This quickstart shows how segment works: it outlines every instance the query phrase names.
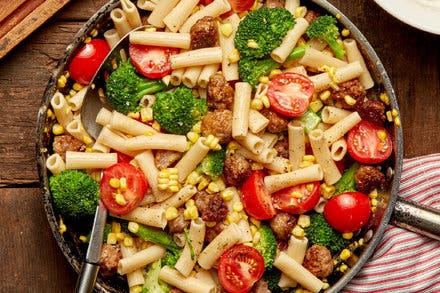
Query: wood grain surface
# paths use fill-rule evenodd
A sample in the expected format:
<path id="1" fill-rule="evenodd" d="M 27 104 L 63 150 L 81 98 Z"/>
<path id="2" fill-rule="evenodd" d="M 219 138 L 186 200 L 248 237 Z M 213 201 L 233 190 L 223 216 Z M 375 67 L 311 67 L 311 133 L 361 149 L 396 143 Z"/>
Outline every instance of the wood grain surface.
<path id="1" fill-rule="evenodd" d="M 6 56 L 0 60 L 0 234 L 4 247 L 0 251 L 2 266 L 0 277 L 0 292 L 71 292 L 74 287 L 76 276 L 61 253 L 50 231 L 42 205 L 37 169 L 35 143 L 37 114 L 45 88 L 51 73 L 55 68 L 65 49 L 85 21 L 107 1 L 100 0 L 77 0 L 68 4 L 57 14 L 18 45 Z M 399 100 L 404 137 L 404 157 L 408 158 L 427 154 L 440 152 L 440 80 L 439 76 L 440 54 L 440 37 L 420 31 L 400 22 L 385 12 L 371 0 L 332 0 L 331 2 L 350 18 L 355 25 L 362 31 L 377 53 L 384 65 L 390 77 Z"/>

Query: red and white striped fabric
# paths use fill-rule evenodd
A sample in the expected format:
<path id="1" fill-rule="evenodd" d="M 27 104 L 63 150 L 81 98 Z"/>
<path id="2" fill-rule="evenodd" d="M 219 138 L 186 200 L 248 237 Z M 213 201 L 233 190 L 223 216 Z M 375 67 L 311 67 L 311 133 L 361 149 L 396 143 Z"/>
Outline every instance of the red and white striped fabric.
<path id="1" fill-rule="evenodd" d="M 389 225 L 386 229 L 381 243 L 376 249 L 372 257 L 364 266 L 357 276 L 349 282 L 342 292 L 347 293 L 376 292 L 403 292 L 407 293 L 418 292 L 440 292 L 440 242 L 394 226 Z M 404 160 L 399 195 L 425 205 L 440 209 L 440 153 Z"/>

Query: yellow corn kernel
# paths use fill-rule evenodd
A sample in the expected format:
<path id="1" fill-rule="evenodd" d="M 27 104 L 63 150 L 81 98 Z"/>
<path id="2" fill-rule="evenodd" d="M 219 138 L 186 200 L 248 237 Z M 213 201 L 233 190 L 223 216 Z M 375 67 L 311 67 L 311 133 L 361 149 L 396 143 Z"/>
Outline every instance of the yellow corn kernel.
<path id="1" fill-rule="evenodd" d="M 52 129 L 52 133 L 55 135 L 60 135 L 64 133 L 64 129 L 63 126 L 57 123 L 53 125 Z"/>
<path id="2" fill-rule="evenodd" d="M 343 273 L 347 271 L 348 270 L 348 266 L 346 264 L 342 264 L 339 268 L 339 271 Z"/>
<path id="3" fill-rule="evenodd" d="M 272 71 L 269 73 L 269 78 L 272 79 L 276 76 L 282 73 L 282 71 L 281 70 L 277 68 L 277 69 L 270 70 Z"/>
<path id="4" fill-rule="evenodd" d="M 208 221 L 204 223 L 206 224 L 206 226 L 211 228 L 215 226 L 217 223 L 217 222 Z"/>
<path id="5" fill-rule="evenodd" d="M 309 167 L 313 165 L 313 162 L 307 161 L 302 161 L 299 166 L 300 168 L 304 168 Z"/>
<path id="6" fill-rule="evenodd" d="M 222 198 L 226 201 L 229 201 L 233 199 L 235 194 L 234 193 L 231 189 L 226 189 L 221 192 L 221 194 Z"/>
<path id="7" fill-rule="evenodd" d="M 228 59 L 230 63 L 235 63 L 239 61 L 240 59 L 240 55 L 238 50 L 237 49 L 233 49 L 228 56 Z"/>
<path id="8" fill-rule="evenodd" d="M 233 203 L 233 209 L 235 212 L 239 212 L 243 211 L 243 207 L 244 208 L 242 203 L 239 201 L 237 201 Z"/>
<path id="9" fill-rule="evenodd" d="M 378 195 L 377 189 L 373 189 L 369 194 L 369 197 L 372 199 L 376 199 Z"/>
<path id="10" fill-rule="evenodd" d="M 377 133 L 378 136 L 381 140 L 385 140 L 387 138 L 387 134 L 385 130 L 378 130 Z"/>
<path id="11" fill-rule="evenodd" d="M 58 78 L 57 82 L 57 86 L 60 88 L 64 88 L 65 87 L 67 82 L 67 78 L 63 75 L 62 75 Z"/>
<path id="12" fill-rule="evenodd" d="M 303 214 L 299 216 L 298 219 L 297 223 L 300 227 L 305 228 L 310 226 L 310 216 Z"/>
<path id="13" fill-rule="evenodd" d="M 188 207 L 195 206 L 195 202 L 194 199 L 189 199 L 189 200 L 185 202 L 185 205 L 188 209 Z"/>
<path id="14" fill-rule="evenodd" d="M 315 156 L 313 155 L 304 155 L 303 157 L 303 161 L 314 162 L 315 162 Z"/>
<path id="15" fill-rule="evenodd" d="M 253 244 L 257 244 L 260 240 L 261 238 L 261 234 L 260 232 L 256 232 L 254 236 L 253 234 L 252 242 Z"/>
<path id="16" fill-rule="evenodd" d="M 175 193 L 176 193 L 180 190 L 180 186 L 178 185 L 171 185 L 173 186 L 169 186 L 168 189 L 170 192 Z"/>
<path id="17" fill-rule="evenodd" d="M 293 198 L 297 198 L 298 199 L 302 198 L 302 194 L 298 191 L 294 191 L 289 195 Z"/>
<path id="18" fill-rule="evenodd" d="M 149 32 L 153 32 L 157 31 L 157 28 L 151 25 L 149 26 L 147 26 L 144 30 L 144 31 Z"/>
<path id="19" fill-rule="evenodd" d="M 371 199 L 371 205 L 372 207 L 376 207 L 377 205 L 377 199 Z"/>
<path id="20" fill-rule="evenodd" d="M 199 134 L 195 132 L 191 131 L 189 132 L 188 132 L 186 136 L 187 136 L 188 140 L 192 143 L 196 143 L 199 138 Z"/>
<path id="21" fill-rule="evenodd" d="M 226 185 L 222 179 L 218 179 L 214 181 L 217 185 L 220 191 L 222 191 L 226 189 Z"/>
<path id="22" fill-rule="evenodd" d="M 389 96 L 388 97 L 387 93 L 384 92 L 380 94 L 380 100 L 387 105 L 391 104 L 390 103 Z"/>
<path id="23" fill-rule="evenodd" d="M 304 229 L 297 225 L 292 229 L 292 230 L 291 234 L 297 237 L 303 237 L 305 234 Z"/>
<path id="24" fill-rule="evenodd" d="M 132 247 L 134 243 L 134 242 L 132 237 L 128 237 L 128 236 L 124 238 L 123 241 L 123 245 L 126 247 Z"/>
<path id="25" fill-rule="evenodd" d="M 216 137 L 212 135 L 208 135 L 208 136 L 205 141 L 205 145 L 209 147 L 210 149 L 215 150 L 220 150 L 221 148 L 220 144 L 219 143 L 219 138 Z"/>
<path id="26" fill-rule="evenodd" d="M 317 112 L 323 107 L 323 104 L 321 100 L 317 99 L 318 100 L 315 100 L 311 102 L 310 102 L 309 106 L 312 111 L 316 113 Z"/>
<path id="27" fill-rule="evenodd" d="M 115 201 L 116 203 L 122 206 L 126 205 L 127 203 L 124 197 L 121 193 L 117 193 L 114 195 Z"/>
<path id="28" fill-rule="evenodd" d="M 322 196 L 326 199 L 330 199 L 334 194 L 335 190 L 335 186 L 333 185 L 327 185 L 326 183 L 322 183 L 320 187 L 321 193 Z"/>
<path id="29" fill-rule="evenodd" d="M 261 99 L 252 99 L 250 107 L 251 109 L 256 110 L 258 111 L 263 109 L 263 103 Z"/>
<path id="30" fill-rule="evenodd" d="M 210 182 L 206 190 L 207 192 L 211 194 L 215 193 L 220 192 L 220 188 L 218 186 L 215 182 Z"/>
<path id="31" fill-rule="evenodd" d="M 133 233 L 137 233 L 139 229 L 139 224 L 135 222 L 130 221 L 128 224 L 128 230 Z"/>
<path id="32" fill-rule="evenodd" d="M 319 95 L 319 97 L 321 101 L 325 101 L 329 98 L 331 94 L 329 90 L 326 90 L 322 92 Z"/>
<path id="33" fill-rule="evenodd" d="M 143 291 L 142 286 L 138 285 L 130 287 L 129 292 L 130 293 L 141 293 Z"/>
<path id="34" fill-rule="evenodd" d="M 156 121 L 154 121 L 151 126 L 153 126 L 151 127 L 157 131 L 160 131 L 161 129 L 160 124 Z"/>
<path id="35" fill-rule="evenodd" d="M 144 122 L 148 122 L 153 120 L 153 111 L 151 107 L 145 107 L 140 110 L 141 121 Z"/>
<path id="36" fill-rule="evenodd" d="M 70 90 L 69 91 L 69 95 L 71 96 L 73 96 L 78 92 L 72 89 Z"/>
<path id="37" fill-rule="evenodd" d="M 310 192 L 311 192 L 315 189 L 315 185 L 313 183 L 309 183 L 306 185 L 306 189 Z"/>
<path id="38" fill-rule="evenodd" d="M 258 232 L 258 228 L 256 226 L 252 225 L 250 225 L 250 231 L 252 236 L 253 236 Z"/>
<path id="39" fill-rule="evenodd" d="M 344 37 L 346 37 L 350 35 L 350 30 L 346 29 L 344 29 L 341 31 L 341 35 Z"/>
<path id="40" fill-rule="evenodd" d="M 126 235 L 125 233 L 119 232 L 120 233 L 115 233 L 116 235 L 117 240 L 119 241 L 123 241 Z"/>
<path id="41" fill-rule="evenodd" d="M 265 95 L 260 98 L 265 108 L 269 108 L 270 107 L 270 103 L 269 98 Z"/>
<path id="42" fill-rule="evenodd" d="M 199 182 L 197 187 L 199 191 L 205 189 L 209 184 L 210 183 L 209 179 L 204 176 L 201 176 L 201 178 Z"/>
<path id="43" fill-rule="evenodd" d="M 90 137 L 84 135 L 82 141 L 83 139 L 83 142 L 87 145 L 91 144 L 93 141 Z"/>
<path id="44" fill-rule="evenodd" d="M 83 235 L 81 235 L 80 237 L 79 235 L 79 240 L 84 243 L 88 242 L 87 241 L 87 237 Z"/>
<path id="45" fill-rule="evenodd" d="M 260 76 L 258 80 L 260 83 L 264 83 L 265 84 L 269 82 L 269 77 L 264 75 L 262 76 Z"/>
<path id="46" fill-rule="evenodd" d="M 51 109 L 48 109 L 47 112 L 47 117 L 51 119 L 57 118 L 55 116 L 55 115 Z"/>
<path id="47" fill-rule="evenodd" d="M 398 113 L 397 109 L 393 109 L 392 108 L 391 113 L 393 117 L 397 117 L 398 115 Z"/>
<path id="48" fill-rule="evenodd" d="M 233 28 L 232 24 L 228 22 L 228 23 L 223 24 L 220 26 L 220 30 L 224 37 L 225 36 L 227 38 L 231 36 L 233 32 Z"/>
<path id="49" fill-rule="evenodd" d="M 387 119 L 390 123 L 391 121 L 392 123 L 393 119 L 391 111 L 387 111 L 386 114 Z"/>
<path id="50" fill-rule="evenodd" d="M 356 99 L 352 98 L 350 95 L 346 95 L 345 97 L 344 95 L 344 101 L 349 105 L 354 106 L 352 105 L 356 104 Z"/>
<path id="51" fill-rule="evenodd" d="M 229 214 L 228 214 L 226 218 L 226 219 L 228 223 L 228 224 L 237 223 L 241 220 L 241 217 L 239 213 L 237 212 L 233 212 Z"/>
<path id="52" fill-rule="evenodd" d="M 184 218 L 187 220 L 194 220 L 198 218 L 199 216 L 197 207 L 194 205 L 195 206 L 191 206 L 185 209 L 184 214 Z"/>
<path id="53" fill-rule="evenodd" d="M 350 250 L 346 249 L 343 249 L 340 254 L 339 257 L 340 255 L 341 260 L 347 260 L 351 255 L 351 254 Z"/>
<path id="54" fill-rule="evenodd" d="M 257 49 L 259 47 L 258 43 L 254 40 L 253 39 L 249 39 L 247 42 L 247 46 L 250 48 Z"/>
<path id="55" fill-rule="evenodd" d="M 375 213 L 375 212 L 377 208 L 376 206 L 371 206 L 371 212 L 374 213 Z"/>
<path id="56" fill-rule="evenodd" d="M 342 237 L 345 239 L 352 239 L 353 235 L 353 233 L 351 232 L 345 232 L 347 233 L 342 233 Z"/>
<path id="57" fill-rule="evenodd" d="M 111 178 L 109 181 L 109 185 L 113 188 L 118 189 L 120 186 L 120 182 L 119 178 Z"/>
<path id="58" fill-rule="evenodd" d="M 194 125 L 191 130 L 192 131 L 196 133 L 201 133 L 201 121 L 200 121 L 195 124 Z"/>
<path id="59" fill-rule="evenodd" d="M 250 10 L 257 10 L 258 8 L 258 2 L 260 1 L 256 0 L 258 1 L 254 1 L 253 5 L 251 6 Z"/>
<path id="60" fill-rule="evenodd" d="M 119 222 L 113 221 L 112 220 L 111 227 L 111 232 L 116 233 L 122 232 L 121 231 L 121 224 Z"/>
<path id="61" fill-rule="evenodd" d="M 401 121 L 399 117 L 395 117 L 394 120 L 395 127 L 396 126 L 398 127 L 401 126 Z"/>
<path id="62" fill-rule="evenodd" d="M 110 232 L 107 236 L 106 243 L 109 244 L 116 244 L 117 242 L 117 238 L 115 233 Z"/>
<path id="63" fill-rule="evenodd" d="M 84 86 L 78 83 L 74 83 L 72 86 L 73 90 L 77 91 L 77 92 L 81 90 L 83 87 Z"/>
<path id="64" fill-rule="evenodd" d="M 297 18 L 301 18 L 305 16 L 307 12 L 307 8 L 304 6 L 301 6 L 297 7 L 294 11 L 294 17 Z"/>
<path id="65" fill-rule="evenodd" d="M 67 231 L 67 228 L 65 224 L 64 223 L 62 218 L 60 218 L 59 225 L 59 232 L 62 234 Z"/>
<path id="66" fill-rule="evenodd" d="M 200 180 L 202 176 L 195 171 L 193 171 L 187 176 L 185 184 L 196 185 Z"/>
<path id="67" fill-rule="evenodd" d="M 325 290 L 329 288 L 330 287 L 329 283 L 325 282 L 323 282 L 322 289 L 323 290 Z"/>
<path id="68" fill-rule="evenodd" d="M 365 242 L 364 238 L 360 238 L 358 241 L 359 246 L 365 245 L 364 244 L 364 240 Z"/>
<path id="69" fill-rule="evenodd" d="M 120 188 L 123 192 L 124 191 L 127 189 L 127 179 L 125 177 L 121 177 L 119 180 L 120 184 Z"/>

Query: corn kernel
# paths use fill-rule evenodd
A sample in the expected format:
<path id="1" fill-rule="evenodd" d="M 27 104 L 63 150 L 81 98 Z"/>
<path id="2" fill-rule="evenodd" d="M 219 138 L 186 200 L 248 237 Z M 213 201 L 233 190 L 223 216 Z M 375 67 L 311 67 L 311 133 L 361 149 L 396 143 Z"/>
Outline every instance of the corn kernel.
<path id="1" fill-rule="evenodd" d="M 341 31 L 341 35 L 344 37 L 346 37 L 350 35 L 350 30 L 346 29 L 344 29 Z"/>
<path id="2" fill-rule="evenodd" d="M 316 99 L 318 100 L 315 100 L 311 102 L 310 102 L 309 106 L 312 111 L 316 113 L 317 112 L 324 106 L 322 102 L 323 101 Z"/>
<path id="3" fill-rule="evenodd" d="M 261 237 L 261 233 L 260 232 L 256 232 L 252 239 L 252 243 L 255 244 L 256 244 L 260 241 Z"/>
<path id="4" fill-rule="evenodd" d="M 309 167 L 313 165 L 313 162 L 307 161 L 302 161 L 299 166 L 300 168 L 304 168 Z"/>
<path id="5" fill-rule="evenodd" d="M 231 36 L 233 32 L 233 28 L 232 24 L 228 22 L 228 23 L 223 24 L 220 26 L 220 30 L 223 35 L 227 38 Z"/>
<path id="6" fill-rule="evenodd" d="M 77 91 L 76 92 L 80 91 L 83 87 L 84 86 L 78 83 L 74 83 L 72 86 L 73 90 Z"/>
<path id="7" fill-rule="evenodd" d="M 210 182 L 206 190 L 207 192 L 211 194 L 215 193 L 220 192 L 220 189 L 215 182 Z"/>
<path id="8" fill-rule="evenodd" d="M 153 120 L 153 111 L 151 107 L 145 107 L 140 110 L 141 121 L 144 122 L 148 122 Z"/>
<path id="9" fill-rule="evenodd" d="M 205 189 L 209 184 L 210 183 L 209 179 L 204 176 L 201 176 L 201 178 L 199 182 L 197 187 L 199 191 Z"/>
<path id="10" fill-rule="evenodd" d="M 303 157 L 303 161 L 314 162 L 315 162 L 315 156 L 313 155 L 304 155 Z"/>
<path id="11" fill-rule="evenodd" d="M 348 266 L 346 264 L 342 264 L 339 268 L 339 271 L 343 273 L 347 271 L 348 270 Z"/>
<path id="12" fill-rule="evenodd" d="M 237 49 L 233 49 L 228 56 L 228 59 L 230 63 L 235 63 L 239 61 L 240 59 L 240 55 L 238 50 Z"/>
<path id="13" fill-rule="evenodd" d="M 329 283 L 325 282 L 324 282 L 321 289 L 324 290 L 328 289 L 330 287 Z"/>
<path id="14" fill-rule="evenodd" d="M 325 101 L 329 98 L 331 94 L 329 90 L 326 90 L 322 92 L 319 95 L 319 97 L 321 101 Z"/>
<path id="15" fill-rule="evenodd" d="M 270 107 L 270 103 L 269 98 L 265 95 L 260 98 L 265 108 L 269 108 Z"/>
<path id="16" fill-rule="evenodd" d="M 139 224 L 135 222 L 131 222 L 131 220 L 128 224 L 128 230 L 133 233 L 137 233 L 139 229 Z"/>
<path id="17" fill-rule="evenodd" d="M 195 124 L 194 125 L 191 130 L 192 131 L 196 133 L 201 133 L 201 121 L 200 121 Z"/>
<path id="18" fill-rule="evenodd" d="M 391 111 L 387 111 L 386 114 L 387 119 L 390 123 L 391 121 L 392 123 L 393 119 Z"/>
<path id="19" fill-rule="evenodd" d="M 151 127 L 157 131 L 160 131 L 161 129 L 160 124 L 156 121 L 154 121 L 151 126 L 153 126 Z"/>
<path id="20" fill-rule="evenodd" d="M 79 235 L 79 240 L 84 243 L 88 242 L 87 241 L 87 237 L 83 235 L 81 235 L 80 237 Z"/>
<path id="21" fill-rule="evenodd" d="M 123 241 L 126 235 L 124 234 L 126 233 L 118 232 L 120 233 L 115 233 L 116 237 L 118 241 Z"/>
<path id="22" fill-rule="evenodd" d="M 365 242 L 364 238 L 360 238 L 358 241 L 359 245 L 360 246 L 364 245 L 364 240 Z"/>
<path id="23" fill-rule="evenodd" d="M 180 189 L 181 188 L 177 185 L 170 185 L 172 186 L 168 186 L 168 191 L 172 192 L 170 193 L 175 193 L 179 191 Z"/>
<path id="24" fill-rule="evenodd" d="M 116 244 L 117 242 L 116 234 L 111 232 L 111 234 L 110 232 L 107 236 L 106 243 L 109 244 Z"/>
<path id="25" fill-rule="evenodd" d="M 261 221 L 256 219 L 252 217 L 250 218 L 250 222 L 258 228 L 260 228 L 261 224 Z"/>
<path id="26" fill-rule="evenodd" d="M 250 107 L 251 109 L 256 110 L 258 111 L 263 109 L 263 103 L 261 99 L 252 99 Z"/>
<path id="27" fill-rule="evenodd" d="M 127 204 L 127 203 L 124 197 L 121 193 L 116 193 L 115 196 L 115 202 L 120 205 L 123 206 Z"/>
<path id="28" fill-rule="evenodd" d="M 377 133 L 378 136 L 381 140 L 385 140 L 387 138 L 387 134 L 385 130 L 378 130 Z"/>
<path id="29" fill-rule="evenodd" d="M 120 188 L 123 192 L 124 191 L 127 189 L 127 179 L 125 177 L 121 177 L 119 180 L 120 184 Z"/>
<path id="30" fill-rule="evenodd" d="M 121 224 L 119 222 L 113 221 L 112 220 L 111 226 L 111 230 L 113 233 L 117 233 L 121 232 Z"/>
<path id="31" fill-rule="evenodd" d="M 258 228 L 256 226 L 252 225 L 250 225 L 250 231 L 252 236 L 253 236 L 258 232 Z"/>
<path id="32" fill-rule="evenodd" d="M 264 75 L 262 76 L 260 76 L 258 80 L 260 83 L 264 83 L 265 84 L 269 82 L 269 77 Z"/>
<path id="33" fill-rule="evenodd" d="M 282 71 L 281 70 L 277 68 L 277 69 L 270 70 L 272 71 L 269 73 L 269 78 L 272 79 L 276 76 L 282 73 Z"/>
<path id="34" fill-rule="evenodd" d="M 235 212 L 239 212 L 243 211 L 243 204 L 239 201 L 237 201 L 233 203 L 233 209 Z"/>
<path id="35" fill-rule="evenodd" d="M 142 290 L 142 286 L 138 285 L 130 287 L 129 292 L 130 293 L 141 293 L 143 289 Z"/>
<path id="36" fill-rule="evenodd" d="M 310 217 L 307 215 L 302 214 L 302 215 L 299 216 L 298 219 L 297 223 L 300 227 L 305 228 L 310 226 Z"/>
<path id="37" fill-rule="evenodd" d="M 372 199 L 376 199 L 378 195 L 377 189 L 373 189 L 369 194 L 369 197 Z"/>
<path id="38" fill-rule="evenodd" d="M 250 48 L 257 49 L 259 47 L 258 43 L 254 40 L 253 39 L 249 39 L 247 42 L 247 46 Z"/>
<path id="39" fill-rule="evenodd" d="M 125 237 L 123 240 L 123 245 L 126 247 L 132 247 L 134 243 L 133 238 L 131 237 Z"/>
<path id="40" fill-rule="evenodd" d="M 294 17 L 297 18 L 301 18 L 305 16 L 307 12 L 307 8 L 304 6 L 301 6 L 297 7 L 294 11 Z"/>
<path id="41" fill-rule="evenodd" d="M 62 218 L 60 218 L 59 225 L 59 232 L 62 234 L 67 231 L 67 227 L 64 223 Z"/>
<path id="42" fill-rule="evenodd" d="M 205 222 L 206 226 L 211 228 L 215 226 L 216 226 L 217 222 L 209 221 L 207 221 Z"/>
<path id="43" fill-rule="evenodd" d="M 353 237 L 353 233 L 351 232 L 345 232 L 347 233 L 342 233 L 342 237 L 345 239 L 351 239 Z"/>
<path id="44" fill-rule="evenodd" d="M 57 123 L 53 125 L 52 129 L 52 133 L 55 135 L 60 135 L 64 133 L 64 127 Z"/>
<path id="45" fill-rule="evenodd" d="M 241 219 L 241 218 L 240 214 L 236 212 L 231 212 L 233 213 L 228 214 L 226 218 L 229 224 L 236 223 L 238 223 Z"/>
<path id="46" fill-rule="evenodd" d="M 199 134 L 195 132 L 191 131 L 189 132 L 188 132 L 186 136 L 187 136 L 188 140 L 192 143 L 196 143 L 199 138 Z"/>
<path id="47" fill-rule="evenodd" d="M 201 178 L 200 174 L 199 174 L 195 171 L 193 171 L 187 176 L 185 184 L 195 185 L 199 182 Z"/>
<path id="48" fill-rule="evenodd" d="M 371 206 L 371 212 L 374 213 L 376 211 L 377 207 L 375 206 Z"/>
<path id="49" fill-rule="evenodd" d="M 352 98 L 350 95 L 346 95 L 345 97 L 344 95 L 344 101 L 349 105 L 354 106 L 352 105 L 356 104 L 356 99 Z"/>
<path id="50" fill-rule="evenodd" d="M 185 202 L 185 205 L 188 209 L 188 207 L 195 206 L 195 202 L 194 199 L 190 199 Z"/>
<path id="51" fill-rule="evenodd" d="M 62 75 L 58 78 L 57 82 L 57 86 L 60 88 L 64 88 L 66 86 L 67 80 L 65 76 L 63 75 Z"/>
<path id="52" fill-rule="evenodd" d="M 340 254 L 339 257 L 340 255 L 341 260 L 347 260 L 351 255 L 351 254 L 350 250 L 346 249 L 343 249 Z"/>
<path id="53" fill-rule="evenodd" d="M 395 117 L 394 120 L 395 127 L 396 126 L 398 127 L 401 126 L 401 121 L 399 117 Z"/>
<path id="54" fill-rule="evenodd" d="M 199 216 L 197 207 L 194 205 L 195 206 L 191 206 L 185 209 L 184 214 L 184 218 L 187 220 L 194 220 L 198 218 Z"/>
<path id="55" fill-rule="evenodd" d="M 377 205 L 377 199 L 371 199 L 371 206 L 376 207 Z"/>
<path id="56" fill-rule="evenodd" d="M 293 198 L 297 198 L 298 199 L 302 198 L 302 194 L 298 191 L 294 191 L 289 195 Z"/>
<path id="57" fill-rule="evenodd" d="M 387 105 L 391 104 L 390 103 L 389 96 L 388 97 L 387 93 L 381 93 L 380 96 L 380 100 Z"/>
<path id="58" fill-rule="evenodd" d="M 321 195 L 326 199 L 330 199 L 334 194 L 335 190 L 335 186 L 333 185 L 327 185 L 326 183 L 322 183 L 320 187 L 321 187 Z"/>
<path id="59" fill-rule="evenodd" d="M 233 199 L 234 197 L 234 192 L 230 189 L 226 189 L 221 192 L 221 195 L 222 197 L 225 201 L 229 201 Z"/>
<path id="60" fill-rule="evenodd" d="M 254 1 L 253 5 L 251 6 L 250 10 L 257 10 L 258 8 L 258 2 L 260 1 Z"/>
<path id="61" fill-rule="evenodd" d="M 291 234 L 297 237 L 303 237 L 305 234 L 304 229 L 297 225 L 292 229 L 292 230 Z"/>
<path id="62" fill-rule="evenodd" d="M 397 117 L 398 115 L 398 113 L 397 109 L 393 109 L 392 108 L 391 113 L 393 117 Z"/>
<path id="63" fill-rule="evenodd" d="M 109 185 L 113 188 L 118 189 L 120 186 L 120 182 L 119 178 L 111 178 L 109 181 Z"/>

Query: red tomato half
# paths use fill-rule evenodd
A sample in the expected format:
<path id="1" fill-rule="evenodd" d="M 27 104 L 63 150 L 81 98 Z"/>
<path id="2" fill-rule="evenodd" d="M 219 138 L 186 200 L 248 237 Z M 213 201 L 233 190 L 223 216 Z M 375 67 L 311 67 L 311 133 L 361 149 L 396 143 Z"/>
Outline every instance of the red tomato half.
<path id="1" fill-rule="evenodd" d="M 110 51 L 110 48 L 105 40 L 99 39 L 92 39 L 90 42 L 84 45 L 73 58 L 69 66 L 69 72 L 71 77 L 78 83 L 85 85 L 90 83 L 93 77 L 97 71 L 107 55 Z"/>
<path id="2" fill-rule="evenodd" d="M 305 183 L 286 188 L 276 192 L 272 194 L 272 197 L 275 207 L 283 211 L 294 214 L 302 214 L 307 212 L 314 208 L 318 202 L 320 197 L 320 181 L 315 181 L 317 182 Z M 294 193 L 301 195 L 301 199 L 291 195 Z"/>
<path id="3" fill-rule="evenodd" d="M 384 127 L 375 124 L 369 121 L 362 120 L 347 133 L 347 149 L 350 155 L 356 160 L 362 163 L 371 164 L 377 164 L 387 159 L 391 155 L 392 149 L 392 142 L 389 134 Z"/>
<path id="4" fill-rule="evenodd" d="M 286 72 L 276 76 L 269 83 L 267 94 L 271 106 L 276 112 L 289 117 L 297 117 L 302 115 L 307 109 L 310 103 L 314 90 L 314 84 L 309 78 L 301 74 L 290 72 Z"/>
<path id="5" fill-rule="evenodd" d="M 253 0 L 227 0 L 231 6 L 232 13 L 233 12 L 240 13 L 248 10 L 251 8 L 255 1 Z M 212 0 L 203 0 L 201 1 L 205 6 L 210 4 L 214 1 Z"/>
<path id="6" fill-rule="evenodd" d="M 171 48 L 134 44 L 129 44 L 129 55 L 132 62 L 134 66 L 138 72 L 148 78 L 155 79 L 161 78 L 168 74 L 172 71 L 170 60 L 171 54 L 176 54 L 179 50 L 175 48 Z"/>
<path id="7" fill-rule="evenodd" d="M 100 183 L 101 199 L 108 210 L 116 214 L 126 214 L 138 206 L 141 202 L 148 188 L 148 184 L 144 174 L 141 170 L 128 163 L 117 163 L 105 169 Z M 120 179 L 125 177 L 126 181 L 126 189 L 119 188 L 113 188 L 109 183 L 112 178 Z M 121 193 L 126 201 L 126 204 L 122 205 L 116 202 L 115 197 L 115 193 Z"/>
<path id="8" fill-rule="evenodd" d="M 360 192 L 345 192 L 330 199 L 325 205 L 323 214 L 329 224 L 336 230 L 342 232 L 353 232 L 359 230 L 362 226 L 366 224 L 370 216 L 370 201 L 368 196 Z"/>
<path id="9" fill-rule="evenodd" d="M 273 203 L 264 183 L 264 172 L 260 170 L 256 170 L 246 179 L 242 186 L 241 191 L 241 198 L 246 212 L 253 217 L 259 220 L 263 220 L 272 218 L 276 213 Z"/>
<path id="10" fill-rule="evenodd" d="M 261 278 L 264 272 L 264 260 L 260 252 L 255 248 L 245 245 L 236 245 L 225 251 L 221 256 L 218 263 L 218 275 L 221 284 L 226 291 L 230 293 L 243 293 L 247 292 L 251 289 L 255 282 Z"/>

